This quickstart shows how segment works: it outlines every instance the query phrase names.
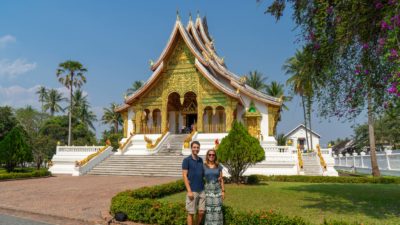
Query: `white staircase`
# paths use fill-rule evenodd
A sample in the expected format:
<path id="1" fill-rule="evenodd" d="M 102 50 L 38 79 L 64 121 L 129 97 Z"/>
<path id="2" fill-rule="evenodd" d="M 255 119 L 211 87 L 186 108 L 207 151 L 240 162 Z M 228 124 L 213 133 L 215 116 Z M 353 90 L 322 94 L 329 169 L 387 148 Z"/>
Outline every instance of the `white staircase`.
<path id="1" fill-rule="evenodd" d="M 182 153 L 182 149 L 184 141 L 187 135 L 188 134 L 170 134 L 168 138 L 164 141 L 159 152 L 158 151 L 157 155 L 181 155 Z M 168 142 L 170 146 L 169 147 L 171 148 L 168 148 Z"/>
<path id="2" fill-rule="evenodd" d="M 144 176 L 165 176 L 178 177 L 182 176 L 182 167 L 181 167 L 184 156 L 181 155 L 183 143 L 186 135 L 176 135 L 170 134 L 162 144 L 161 149 L 156 154 L 150 155 L 113 155 L 92 169 L 88 174 L 93 175 L 121 175 Z M 168 143 L 170 143 L 170 148 L 168 148 Z"/>
<path id="3" fill-rule="evenodd" d="M 303 167 L 304 175 L 309 176 L 321 176 L 323 175 L 323 171 L 320 164 L 320 161 L 317 154 L 314 152 L 312 153 L 306 153 L 302 155 L 303 163 Z"/>

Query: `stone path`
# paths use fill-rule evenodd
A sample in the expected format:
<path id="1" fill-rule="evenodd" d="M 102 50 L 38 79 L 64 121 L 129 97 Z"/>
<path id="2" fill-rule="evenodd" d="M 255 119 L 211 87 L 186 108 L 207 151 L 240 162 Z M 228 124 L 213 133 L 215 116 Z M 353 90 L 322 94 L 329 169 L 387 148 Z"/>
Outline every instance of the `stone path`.
<path id="1" fill-rule="evenodd" d="M 65 176 L 56 176 L 54 177 L 0 182 L 0 214 L 7 215 L 13 215 L 19 217 L 28 218 L 53 224 L 71 224 L 75 225 L 82 224 L 101 224 L 105 222 L 103 218 L 109 210 L 111 198 L 117 193 L 125 190 L 154 185 L 168 182 L 178 179 L 169 177 L 152 177 L 130 176 L 83 176 L 79 177 Z"/>
<path id="2" fill-rule="evenodd" d="M 4 215 L 0 214 L 0 225 L 50 225 L 52 224 L 38 222 L 33 220 L 19 218 L 17 217 Z"/>

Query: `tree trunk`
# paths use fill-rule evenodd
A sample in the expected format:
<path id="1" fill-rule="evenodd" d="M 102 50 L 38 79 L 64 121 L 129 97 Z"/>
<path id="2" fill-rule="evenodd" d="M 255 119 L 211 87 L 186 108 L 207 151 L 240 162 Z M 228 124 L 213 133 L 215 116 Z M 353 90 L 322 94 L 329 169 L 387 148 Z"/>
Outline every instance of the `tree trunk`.
<path id="1" fill-rule="evenodd" d="M 114 133 L 118 133 L 118 122 L 114 122 Z"/>
<path id="2" fill-rule="evenodd" d="M 69 117 L 69 123 L 68 140 L 68 146 L 72 145 L 71 144 L 72 134 L 71 135 L 72 131 L 72 111 L 73 103 L 72 94 L 73 88 L 72 84 L 73 76 L 71 76 L 70 89 L 70 100 Z"/>
<path id="3" fill-rule="evenodd" d="M 306 135 L 306 140 L 307 150 L 309 150 L 308 134 L 307 127 L 306 109 L 305 103 L 304 101 L 304 97 L 305 96 L 301 95 L 302 101 L 303 110 L 304 118 L 304 123 Z"/>
<path id="4" fill-rule="evenodd" d="M 313 135 L 312 131 L 311 118 L 312 104 L 311 97 L 307 97 L 309 98 L 308 101 L 308 116 L 309 124 L 310 134 L 311 148 L 313 151 L 313 144 L 312 135 Z"/>
<path id="5" fill-rule="evenodd" d="M 368 123 L 369 133 L 370 151 L 371 163 L 372 171 L 372 175 L 376 177 L 380 176 L 380 172 L 377 161 L 376 152 L 375 138 L 374 129 L 374 121 L 372 107 L 372 99 L 370 91 L 368 93 Z"/>

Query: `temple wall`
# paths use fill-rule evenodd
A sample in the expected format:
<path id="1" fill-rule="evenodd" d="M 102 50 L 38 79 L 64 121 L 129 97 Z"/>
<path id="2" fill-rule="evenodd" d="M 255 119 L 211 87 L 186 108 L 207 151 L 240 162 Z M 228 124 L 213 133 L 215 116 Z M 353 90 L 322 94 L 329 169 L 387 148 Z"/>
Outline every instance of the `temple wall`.
<path id="1" fill-rule="evenodd" d="M 133 109 L 133 107 L 130 107 L 128 110 L 128 137 L 130 133 L 134 131 L 134 126 L 133 121 L 135 118 L 135 113 Z"/>
<path id="2" fill-rule="evenodd" d="M 254 100 L 247 96 L 243 95 L 242 94 L 242 99 L 243 99 L 245 106 L 245 110 L 244 108 L 240 115 L 238 115 L 238 118 L 242 118 L 243 113 L 247 110 L 248 110 L 252 101 L 253 101 L 255 108 L 256 106 L 257 111 L 261 113 L 262 117 L 260 125 L 261 131 L 262 136 L 265 138 L 269 136 L 269 128 L 268 113 L 268 109 L 267 105 L 256 100 Z"/>

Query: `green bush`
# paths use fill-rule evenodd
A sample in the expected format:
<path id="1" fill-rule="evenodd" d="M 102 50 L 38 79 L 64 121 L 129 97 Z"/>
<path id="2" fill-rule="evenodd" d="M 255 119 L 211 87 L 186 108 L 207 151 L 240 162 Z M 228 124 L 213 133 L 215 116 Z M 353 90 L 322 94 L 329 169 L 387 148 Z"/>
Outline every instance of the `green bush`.
<path id="1" fill-rule="evenodd" d="M 246 169 L 255 164 L 264 160 L 265 158 L 265 153 L 258 140 L 250 135 L 244 125 L 239 122 L 234 121 L 232 128 L 226 137 L 222 139 L 220 144 L 216 153 L 220 162 L 226 167 L 228 171 L 231 176 L 232 182 L 240 183 L 242 176 Z"/>
<path id="2" fill-rule="evenodd" d="M 288 182 L 294 182 L 317 183 L 365 183 L 386 184 L 400 184 L 400 178 L 394 177 L 340 177 L 318 176 L 272 176 L 256 175 L 260 181 L 265 181 Z"/>
<path id="3" fill-rule="evenodd" d="M 260 183 L 259 177 L 256 175 L 251 175 L 247 177 L 247 184 L 251 185 L 255 185 Z"/>
<path id="4" fill-rule="evenodd" d="M 4 173 L 0 173 L 0 180 L 4 180 L 17 179 L 23 178 L 40 177 L 49 176 L 52 174 L 46 169 L 42 169 L 38 170 L 35 170 L 31 172 L 20 172 Z"/>
<path id="5" fill-rule="evenodd" d="M 182 180 L 179 181 L 151 187 L 145 187 L 135 190 L 122 192 L 113 197 L 110 210 L 113 215 L 118 212 L 123 212 L 128 216 L 128 220 L 142 223 L 153 224 L 167 225 L 171 224 L 182 225 L 186 224 L 186 219 L 187 215 L 184 203 L 161 202 L 156 199 L 172 194 L 181 192 L 186 189 Z M 291 225 L 298 224 L 307 224 L 302 218 L 296 217 L 291 218 L 277 213 L 264 211 L 251 213 L 235 212 L 232 207 L 227 206 L 223 206 L 224 224 L 246 225 L 271 224 Z"/>

